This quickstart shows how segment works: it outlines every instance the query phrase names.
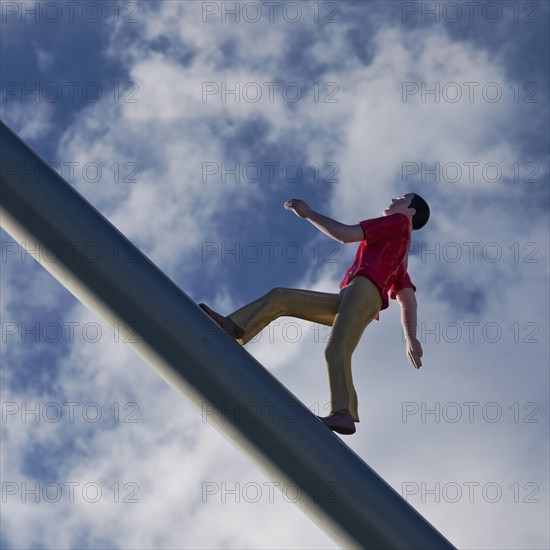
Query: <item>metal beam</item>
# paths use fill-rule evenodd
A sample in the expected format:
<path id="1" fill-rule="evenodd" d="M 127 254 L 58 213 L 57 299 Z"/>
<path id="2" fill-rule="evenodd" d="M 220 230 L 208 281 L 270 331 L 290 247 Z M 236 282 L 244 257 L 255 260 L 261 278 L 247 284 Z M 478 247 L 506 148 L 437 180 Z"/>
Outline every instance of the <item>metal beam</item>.
<path id="1" fill-rule="evenodd" d="M 302 493 L 296 504 L 308 515 L 341 547 L 375 549 L 450 549 L 455 548 L 380 477 L 319 420 L 242 347 L 227 337 L 219 328 L 187 295 L 5 125 L 0 121 L 1 226 L 22 246 L 35 250 L 40 263 L 83 303 L 107 322 L 131 326 L 138 340 L 131 345 L 161 376 L 186 397 L 203 416 L 262 470 L 267 477 L 283 486 L 292 482 Z"/>

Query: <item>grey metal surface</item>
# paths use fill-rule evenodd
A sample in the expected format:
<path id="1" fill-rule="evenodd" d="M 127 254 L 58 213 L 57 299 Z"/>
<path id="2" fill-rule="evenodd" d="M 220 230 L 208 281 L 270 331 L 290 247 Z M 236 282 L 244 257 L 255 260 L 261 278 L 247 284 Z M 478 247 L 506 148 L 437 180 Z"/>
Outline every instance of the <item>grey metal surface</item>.
<path id="1" fill-rule="evenodd" d="M 172 281 L 137 249 L 109 222 L 6 126 L 0 122 L 0 211 L 2 227 L 23 246 L 37 250 L 40 263 L 83 303 L 108 323 L 128 324 L 135 333 L 133 348 L 166 380 L 184 395 L 205 418 L 242 451 L 275 483 L 295 485 L 302 494 L 297 503 L 340 547 L 376 549 L 449 549 L 454 547 L 300 402 L 242 347 L 224 335 L 215 323 Z"/>

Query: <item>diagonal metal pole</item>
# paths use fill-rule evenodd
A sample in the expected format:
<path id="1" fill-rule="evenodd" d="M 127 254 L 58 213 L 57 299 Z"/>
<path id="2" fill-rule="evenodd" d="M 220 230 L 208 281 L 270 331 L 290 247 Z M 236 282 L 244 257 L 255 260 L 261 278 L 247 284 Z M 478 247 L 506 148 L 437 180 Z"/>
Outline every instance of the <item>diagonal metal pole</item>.
<path id="1" fill-rule="evenodd" d="M 190 298 L 4 124 L 0 121 L 0 213 L 2 226 L 21 246 L 34 250 L 39 262 L 83 303 L 107 322 L 130 326 L 129 333 L 137 337 L 131 345 L 167 381 L 180 392 L 228 439 L 243 452 L 273 481 L 285 486 L 293 483 L 300 496 L 296 503 L 340 546 L 345 548 L 434 550 L 455 548 L 394 490 L 322 423 L 241 346 L 228 338 Z"/>

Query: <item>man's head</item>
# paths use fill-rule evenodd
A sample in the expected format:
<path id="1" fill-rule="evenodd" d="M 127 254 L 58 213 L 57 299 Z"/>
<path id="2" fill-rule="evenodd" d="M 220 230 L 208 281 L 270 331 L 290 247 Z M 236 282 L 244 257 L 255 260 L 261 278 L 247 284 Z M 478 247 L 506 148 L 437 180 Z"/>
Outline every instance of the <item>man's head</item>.
<path id="1" fill-rule="evenodd" d="M 430 210 L 428 205 L 424 199 L 415 193 L 409 193 L 400 197 L 393 199 L 391 205 L 384 211 L 384 215 L 389 215 L 399 212 L 405 214 L 411 221 L 413 231 L 422 228 L 428 221 L 430 214 Z"/>

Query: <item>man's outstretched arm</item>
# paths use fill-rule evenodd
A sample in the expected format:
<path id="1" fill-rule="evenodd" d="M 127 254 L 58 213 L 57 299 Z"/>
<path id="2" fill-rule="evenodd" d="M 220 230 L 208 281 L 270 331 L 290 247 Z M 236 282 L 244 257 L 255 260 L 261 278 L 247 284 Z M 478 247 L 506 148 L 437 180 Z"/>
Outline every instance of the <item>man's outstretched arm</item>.
<path id="1" fill-rule="evenodd" d="M 406 339 L 406 352 L 410 362 L 415 368 L 419 369 L 422 365 L 421 359 L 423 352 L 421 345 L 416 337 L 417 327 L 417 304 L 414 290 L 411 288 L 405 288 L 396 293 L 396 297 L 401 307 L 401 320 Z"/>
<path id="2" fill-rule="evenodd" d="M 285 209 L 294 211 L 296 215 L 306 219 L 321 231 L 338 242 L 344 243 L 357 242 L 364 239 L 364 235 L 363 230 L 359 224 L 353 225 L 347 225 L 316 212 L 304 201 L 299 199 L 291 199 L 284 204 Z"/>

